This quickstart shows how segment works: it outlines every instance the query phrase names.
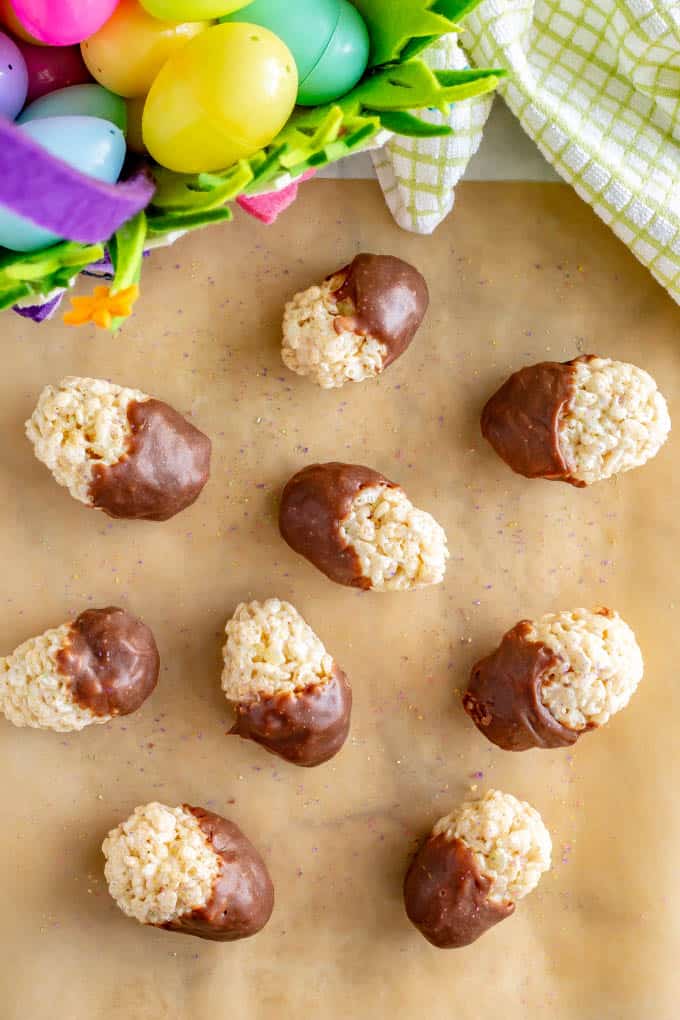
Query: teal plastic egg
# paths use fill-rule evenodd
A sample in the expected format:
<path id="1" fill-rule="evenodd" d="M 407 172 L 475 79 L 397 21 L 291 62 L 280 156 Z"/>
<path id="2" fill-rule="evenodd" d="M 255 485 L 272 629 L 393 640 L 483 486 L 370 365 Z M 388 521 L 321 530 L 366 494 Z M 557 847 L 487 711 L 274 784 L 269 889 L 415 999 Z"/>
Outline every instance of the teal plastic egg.
<path id="1" fill-rule="evenodd" d="M 54 156 L 61 159 L 87 176 L 113 184 L 118 180 L 126 154 L 125 138 L 120 129 L 113 124 L 98 118 L 81 116 L 61 116 L 53 118 L 34 120 L 24 124 L 19 128 Z M 37 226 L 24 217 L 17 216 L 0 206 L 0 245 L 12 250 L 24 252 L 35 251 L 53 244 L 62 239 Z"/>
<path id="2" fill-rule="evenodd" d="M 313 106 L 330 102 L 344 95 L 354 87 L 365 72 L 369 59 L 370 40 L 367 28 L 357 9 L 347 0 L 294 0 L 286 4 L 278 0 L 256 0 L 221 21 L 244 22 L 267 28 L 284 41 L 293 54 L 297 65 L 300 82 L 297 100 L 300 105 Z"/>
<path id="3" fill-rule="evenodd" d="M 82 116 L 99 118 L 114 124 L 125 133 L 127 125 L 127 111 L 125 101 L 98 84 L 81 84 L 58 90 L 38 99 L 27 107 L 18 119 L 17 123 L 22 124 L 37 120 L 60 116 Z"/>

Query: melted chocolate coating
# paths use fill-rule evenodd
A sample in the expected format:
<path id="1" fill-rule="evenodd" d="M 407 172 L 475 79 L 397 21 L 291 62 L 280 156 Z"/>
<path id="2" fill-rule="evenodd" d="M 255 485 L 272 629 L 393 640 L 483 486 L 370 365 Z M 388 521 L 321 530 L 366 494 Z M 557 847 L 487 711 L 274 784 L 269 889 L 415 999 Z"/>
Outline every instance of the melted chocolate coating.
<path id="1" fill-rule="evenodd" d="M 103 510 L 112 518 L 166 521 L 195 502 L 208 480 L 210 471 L 211 441 L 170 406 L 158 400 L 152 399 L 143 402 L 131 401 L 127 414 L 132 434 L 125 454 L 115 465 L 95 465 L 90 493 L 94 506 Z"/>
<path id="2" fill-rule="evenodd" d="M 344 744 L 349 732 L 352 701 L 351 687 L 344 672 L 335 665 L 332 679 L 323 684 L 312 684 L 300 692 L 279 694 L 250 703 L 235 704 L 237 719 L 231 733 L 253 740 L 280 757 L 296 765 L 310 767 L 322 764 L 337 754 Z"/>
<path id="3" fill-rule="evenodd" d="M 279 532 L 292 549 L 307 559 L 333 581 L 343 585 L 367 589 L 371 587 L 370 579 L 363 576 L 359 559 L 353 546 L 344 542 L 340 534 L 340 525 L 348 514 L 355 498 L 364 489 L 378 485 L 386 485 L 393 489 L 398 487 L 376 471 L 365 467 L 334 462 L 311 465 L 294 475 L 287 484 L 282 495 L 279 514 Z"/>
<path id="4" fill-rule="evenodd" d="M 463 697 L 463 707 L 480 731 L 493 743 L 505 750 L 521 751 L 533 748 L 555 748 L 569 746 L 576 742 L 581 731 L 571 730 L 556 720 L 541 700 L 540 692 L 545 674 L 561 660 L 546 644 L 527 640 L 531 627 L 530 621 L 521 621 L 504 636 L 498 649 L 473 667 L 469 687 Z"/>
<path id="5" fill-rule="evenodd" d="M 429 837 L 420 848 L 413 859 L 405 877 L 403 893 L 406 912 L 411 921 L 431 944 L 439 948 L 458 948 L 471 944 L 490 928 L 513 913 L 515 906 L 512 902 L 500 904 L 488 900 L 491 880 L 480 872 L 474 854 L 461 840 L 439 835 Z"/>
<path id="6" fill-rule="evenodd" d="M 72 696 L 80 706 L 98 716 L 117 716 L 130 714 L 138 709 L 154 690 L 158 680 L 160 665 L 159 653 L 152 632 L 143 622 L 121 609 L 111 607 L 103 609 L 84 611 L 72 624 L 68 645 L 57 653 L 57 669 L 71 681 Z"/>
<path id="7" fill-rule="evenodd" d="M 585 483 L 574 478 L 562 452 L 559 439 L 559 427 L 562 414 L 575 393 L 575 364 L 586 357 L 563 363 L 545 362 L 524 368 L 512 375 L 490 399 L 483 410 L 481 421 L 482 434 L 491 444 L 502 459 L 517 473 L 529 478 L 541 478 L 566 482 L 577 487 L 584 487 Z"/>
<path id="8" fill-rule="evenodd" d="M 258 851 L 236 825 L 226 819 L 203 808 L 183 805 L 184 809 L 193 814 L 216 854 L 221 858 L 221 866 L 209 900 L 205 907 L 193 911 L 171 922 L 163 923 L 160 927 L 214 941 L 233 941 L 252 936 L 261 930 L 271 917 L 274 904 L 274 888 L 266 866 Z"/>
<path id="9" fill-rule="evenodd" d="M 425 316 L 429 305 L 429 293 L 425 279 L 413 266 L 394 256 L 359 254 L 350 265 L 337 272 L 345 277 L 335 296 L 339 305 L 349 304 L 348 314 L 342 316 L 344 329 L 348 327 L 358 334 L 369 335 L 385 344 L 388 351 L 383 365 L 384 369 L 402 355 L 411 343 Z"/>

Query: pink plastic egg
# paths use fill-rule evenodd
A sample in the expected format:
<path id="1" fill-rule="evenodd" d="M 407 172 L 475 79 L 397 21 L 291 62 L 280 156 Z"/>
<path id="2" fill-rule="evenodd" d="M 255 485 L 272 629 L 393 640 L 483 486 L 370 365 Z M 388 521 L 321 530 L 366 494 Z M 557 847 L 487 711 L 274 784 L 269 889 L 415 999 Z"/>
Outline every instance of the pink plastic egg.
<path id="1" fill-rule="evenodd" d="M 38 41 L 48 45 L 61 46 L 79 43 L 97 31 L 108 19 L 116 8 L 118 0 L 8 0 L 16 18 L 28 34 Z"/>
<path id="2" fill-rule="evenodd" d="M 27 99 L 29 103 L 51 92 L 75 85 L 88 83 L 93 80 L 86 67 L 79 46 L 61 47 L 52 47 L 32 45 L 21 40 L 15 40 L 24 58 L 28 73 L 28 94 Z"/>

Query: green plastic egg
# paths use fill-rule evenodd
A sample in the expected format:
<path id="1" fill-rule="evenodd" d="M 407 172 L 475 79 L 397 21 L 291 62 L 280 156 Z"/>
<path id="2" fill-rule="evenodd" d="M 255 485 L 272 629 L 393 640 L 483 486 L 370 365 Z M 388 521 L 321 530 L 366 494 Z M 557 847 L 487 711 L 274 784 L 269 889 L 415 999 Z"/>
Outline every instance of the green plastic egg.
<path id="1" fill-rule="evenodd" d="M 255 0 L 221 21 L 252 23 L 267 28 L 282 39 L 293 54 L 297 65 L 300 82 L 297 100 L 300 105 L 315 106 L 330 102 L 344 95 L 354 87 L 365 72 L 369 59 L 370 40 L 367 28 L 360 14 L 348 0 L 295 0 L 285 3 L 280 0 Z"/>
<path id="2" fill-rule="evenodd" d="M 81 116 L 96 117 L 114 124 L 125 133 L 127 124 L 127 114 L 125 101 L 97 84 L 82 84 L 68 87 L 50 93 L 36 100 L 27 107 L 18 119 L 18 123 L 22 123 L 59 116 Z"/>

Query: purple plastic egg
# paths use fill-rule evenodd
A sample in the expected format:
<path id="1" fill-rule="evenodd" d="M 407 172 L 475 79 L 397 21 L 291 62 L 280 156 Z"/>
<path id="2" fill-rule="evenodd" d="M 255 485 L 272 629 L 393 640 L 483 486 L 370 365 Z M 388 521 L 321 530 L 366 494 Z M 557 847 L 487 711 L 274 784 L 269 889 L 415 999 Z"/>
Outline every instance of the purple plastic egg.
<path id="1" fill-rule="evenodd" d="M 15 119 L 21 111 L 26 100 L 28 88 L 28 75 L 25 61 L 17 45 L 4 33 L 0 32 L 0 115 L 11 120 Z"/>

